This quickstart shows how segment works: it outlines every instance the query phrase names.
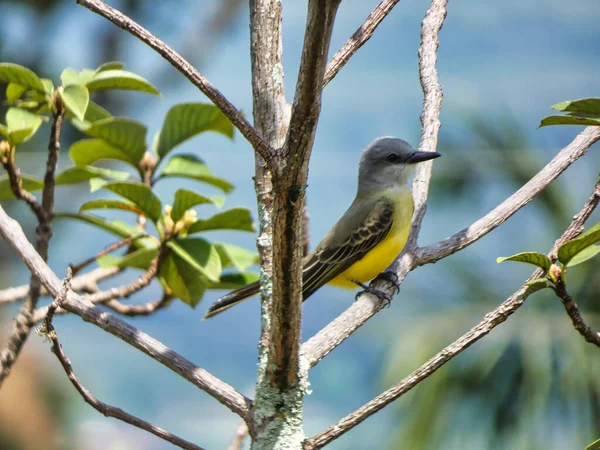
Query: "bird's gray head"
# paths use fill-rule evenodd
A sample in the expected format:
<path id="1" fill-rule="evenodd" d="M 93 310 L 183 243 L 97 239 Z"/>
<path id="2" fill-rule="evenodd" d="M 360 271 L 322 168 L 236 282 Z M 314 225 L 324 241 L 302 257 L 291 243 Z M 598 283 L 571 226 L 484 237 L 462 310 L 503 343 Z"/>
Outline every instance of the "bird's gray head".
<path id="1" fill-rule="evenodd" d="M 383 137 L 375 140 L 364 150 L 359 164 L 358 193 L 368 194 L 373 191 L 398 186 L 406 186 L 410 177 L 414 171 L 413 168 L 415 164 L 439 157 L 440 153 L 414 150 L 407 142 L 401 139 L 390 137 Z"/>

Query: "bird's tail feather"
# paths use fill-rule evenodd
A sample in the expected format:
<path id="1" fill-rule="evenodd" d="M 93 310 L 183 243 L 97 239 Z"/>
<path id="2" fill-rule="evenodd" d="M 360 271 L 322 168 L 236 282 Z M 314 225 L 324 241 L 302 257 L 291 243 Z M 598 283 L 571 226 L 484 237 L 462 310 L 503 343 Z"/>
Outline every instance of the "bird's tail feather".
<path id="1" fill-rule="evenodd" d="M 259 291 L 259 282 L 257 281 L 229 293 L 213 303 L 204 317 L 205 320 L 218 314 L 252 296 L 256 295 Z"/>

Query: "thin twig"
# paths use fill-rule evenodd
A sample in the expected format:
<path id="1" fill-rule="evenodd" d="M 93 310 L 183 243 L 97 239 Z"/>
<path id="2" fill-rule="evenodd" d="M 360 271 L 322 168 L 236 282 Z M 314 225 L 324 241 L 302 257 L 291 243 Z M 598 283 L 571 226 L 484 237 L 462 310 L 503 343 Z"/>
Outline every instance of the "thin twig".
<path id="1" fill-rule="evenodd" d="M 128 32 L 139 39 L 153 49 L 181 73 L 213 102 L 252 145 L 255 150 L 268 162 L 271 158 L 273 151 L 236 107 L 201 74 L 189 63 L 176 52 L 147 30 L 128 17 L 117 10 L 98 0 L 77 0 L 77 3 L 107 19 L 117 26 Z"/>
<path id="2" fill-rule="evenodd" d="M 96 307 L 84 297 L 79 296 L 73 292 L 69 292 L 66 299 L 61 303 L 64 309 L 81 317 L 84 321 L 89 322 L 115 336 L 159 362 L 207 393 L 247 421 L 252 402 L 232 387 L 194 364 L 160 342 L 138 329 L 119 319 L 113 315 L 103 311 Z M 19 223 L 9 217 L 0 204 L 0 234 L 11 246 L 33 275 L 39 279 L 53 297 L 59 296 L 61 282 L 39 255 L 25 236 Z"/>
<path id="3" fill-rule="evenodd" d="M 599 347 L 600 347 L 600 334 L 592 329 L 585 321 L 582 316 L 576 303 L 571 296 L 567 292 L 565 284 L 559 279 L 554 291 L 561 301 L 567 314 L 571 319 L 574 328 L 583 336 L 586 341 Z"/>
<path id="4" fill-rule="evenodd" d="M 100 401 L 96 398 L 80 383 L 75 374 L 73 368 L 60 343 L 56 331 L 52 325 L 52 321 L 54 313 L 66 300 L 70 285 L 72 273 L 70 269 L 59 294 L 49 307 L 47 316 L 46 316 L 44 329 L 42 333 L 52 342 L 52 351 L 57 357 L 60 363 L 72 384 L 86 402 L 103 415 L 107 417 L 112 417 L 149 432 L 181 448 L 192 450 L 203 450 L 202 448 L 150 423 L 128 413 L 119 408 L 112 406 Z"/>
<path id="5" fill-rule="evenodd" d="M 131 317 L 140 316 L 145 316 L 150 315 L 170 304 L 174 297 L 165 294 L 162 298 L 157 300 L 138 305 L 126 305 L 116 300 L 111 300 L 105 303 L 104 306 L 109 308 L 120 314 Z"/>
<path id="6" fill-rule="evenodd" d="M 323 88 L 327 85 L 345 65 L 354 54 L 370 39 L 379 25 L 391 11 L 400 0 L 382 0 L 368 16 L 365 21 L 357 30 L 344 44 L 338 52 L 332 58 L 327 65 L 323 83 Z"/>
<path id="7" fill-rule="evenodd" d="M 149 236 L 144 233 L 139 235 L 129 237 L 106 247 L 105 249 L 93 256 L 76 265 L 72 266 L 72 270 L 75 276 L 77 274 L 84 268 L 98 260 L 100 258 L 110 253 L 134 242 L 135 240 Z"/>
<path id="8" fill-rule="evenodd" d="M 76 292 L 94 292 L 98 290 L 97 285 L 98 282 L 108 279 L 121 272 L 122 269 L 115 267 L 108 268 L 98 268 L 74 278 L 72 284 L 72 289 Z M 10 288 L 0 291 L 0 304 L 5 303 L 10 303 L 22 300 L 28 296 L 30 287 L 28 284 L 16 287 Z M 41 295 L 46 296 L 49 294 L 47 292 L 43 287 Z"/>
<path id="9" fill-rule="evenodd" d="M 415 371 L 398 383 L 324 431 L 305 441 L 305 450 L 319 449 L 348 431 L 407 392 L 428 377 L 453 358 L 489 333 L 497 326 L 504 322 L 509 316 L 516 312 L 519 307 L 523 305 L 526 299 L 536 289 L 525 285 L 530 281 L 542 277 L 545 272 L 541 269 L 537 269 L 518 290 L 494 310 L 490 312 L 473 328 L 441 351 Z M 548 256 L 552 256 L 562 244 L 573 238 L 574 232 L 581 229 L 593 210 L 588 207 L 589 203 L 596 198 L 596 188 L 594 192 L 581 211 L 574 218 L 571 224 L 554 244 Z M 593 343 L 600 337 L 596 336 Z"/>
<path id="10" fill-rule="evenodd" d="M 165 255 L 165 251 L 162 247 L 157 256 L 152 261 L 148 269 L 136 280 L 128 285 L 109 289 L 105 291 L 99 292 L 88 296 L 88 300 L 93 303 L 104 303 L 110 300 L 120 298 L 127 298 L 137 292 L 148 286 L 155 277 L 160 267 L 160 265 Z"/>
<path id="11" fill-rule="evenodd" d="M 22 187 L 22 180 L 20 176 L 20 169 L 16 166 L 15 157 L 15 148 L 10 146 L 7 141 L 0 141 L 0 161 L 2 165 L 7 173 L 11 190 L 14 196 L 17 200 L 21 200 L 26 203 L 37 218 L 39 223 L 40 223 L 46 220 L 45 214 L 40 203 L 39 203 L 34 195 Z"/>
<path id="12" fill-rule="evenodd" d="M 242 422 L 236 429 L 234 436 L 231 442 L 227 448 L 227 450 L 242 450 L 244 442 L 248 435 L 249 431 L 246 423 Z"/>
<path id="13" fill-rule="evenodd" d="M 37 238 L 36 243 L 37 251 L 44 262 L 48 259 L 49 242 L 53 234 L 51 220 L 54 213 L 55 170 L 60 149 L 60 135 L 65 109 L 58 92 L 55 92 L 52 101 L 53 118 L 48 148 L 48 154 L 44 179 L 44 185 L 42 193 L 41 214 L 37 214 L 39 223 L 36 229 Z M 30 281 L 30 292 L 29 296 L 21 308 L 6 346 L 0 355 L 0 388 L 3 381 L 10 374 L 11 368 L 17 359 L 28 337 L 33 326 L 33 315 L 41 294 L 42 284 L 33 274 Z M 14 164 L 14 155 L 9 158 Z M 15 165 L 15 175 L 19 175 Z M 18 183 L 20 189 L 21 183 L 19 178 Z"/>

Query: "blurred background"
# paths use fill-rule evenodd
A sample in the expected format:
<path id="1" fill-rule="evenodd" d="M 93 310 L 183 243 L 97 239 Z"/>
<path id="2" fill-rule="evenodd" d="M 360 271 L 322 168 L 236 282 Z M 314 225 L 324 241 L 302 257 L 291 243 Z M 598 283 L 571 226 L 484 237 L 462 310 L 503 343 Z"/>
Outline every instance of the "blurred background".
<path id="1" fill-rule="evenodd" d="M 420 237 L 421 245 L 438 241 L 469 225 L 515 191 L 576 135 L 582 127 L 537 128 L 540 119 L 552 113 L 549 106 L 560 101 L 598 95 L 600 64 L 600 4 L 595 0 L 519 0 L 467 2 L 451 0 L 439 50 L 439 74 L 444 93 L 439 150 L 445 157 L 436 160 L 428 211 Z M 577 335 L 557 298 L 545 292 L 534 295 L 513 317 L 402 398 L 327 447 L 334 449 L 581 449 L 600 436 L 600 352 Z M 600 149 L 597 145 L 546 191 L 497 230 L 459 254 L 411 273 L 394 301 L 310 372 L 312 394 L 306 397 L 305 432 L 310 437 L 397 382 L 474 325 L 522 284 L 532 269 L 521 264 L 495 264 L 496 257 L 529 250 L 546 253 L 588 197 L 600 171 Z M 428 2 L 403 0 L 324 92 L 323 109 L 312 158 L 308 194 L 313 246 L 349 205 L 354 195 L 357 163 L 362 149 L 378 135 L 396 135 L 418 145 L 422 99 L 417 70 L 419 30 Z M 202 95 L 154 52 L 128 34 L 69 0 L 4 0 L 0 2 L 0 60 L 24 65 L 58 83 L 62 68 L 94 68 L 106 61 L 119 60 L 154 84 L 163 94 L 162 98 L 120 91 L 95 99 L 115 115 L 125 115 L 147 124 L 151 136 L 160 126 L 167 110 L 177 102 L 206 101 Z M 240 420 L 223 406 L 144 355 L 76 317 L 61 316 L 54 323 L 79 378 L 100 400 L 113 404 L 212 450 L 226 448 Z M 33 333 L 13 372 L 0 391 L 0 447 L 4 450 L 63 449 L 158 450 L 172 447 L 160 439 L 112 419 L 107 419 L 85 404 L 69 383 L 43 338 Z M 238 107 L 251 114 L 248 6 L 239 0 L 144 0 L 110 1 L 189 59 Z M 252 398 L 255 379 L 259 317 L 257 298 L 209 321 L 200 321 L 207 308 L 222 292 L 211 290 L 194 310 L 179 300 L 151 317 L 130 319 L 132 323 Z M 219 135 L 206 133 L 177 148 L 204 158 L 214 173 L 237 185 L 225 205 L 256 208 L 253 187 L 253 155 L 250 147 L 238 133 L 233 143 Z M 49 263 L 60 277 L 68 264 L 80 262 L 115 241 L 112 236 L 80 223 L 56 222 Z M 600 329 L 600 257 L 569 270 L 569 288 L 590 325 Z M 304 31 L 306 1 L 284 1 L 284 59 L 288 101 L 293 93 Z M 304 304 L 303 335 L 306 340 L 351 304 L 354 294 L 325 287 Z M 346 0 L 340 7 L 331 48 L 333 54 L 364 20 L 376 2 Z M 43 173 L 48 124 L 18 152 L 18 163 L 24 173 Z M 0 289 L 29 282 L 28 272 L 5 243 L 0 241 Z M 75 211 L 89 196 L 87 185 L 57 189 L 57 211 Z M 23 205 L 4 201 L 2 206 L 21 222 L 30 239 L 35 238 L 33 217 Z M 5 342 L 20 304 L 0 306 L 0 343 Z M 221 231 L 213 237 L 253 249 L 253 234 Z M 66 124 L 59 167 L 69 167 L 68 147 L 82 135 Z M 131 298 L 134 303 L 156 299 L 160 290 L 154 285 Z M 181 180 L 157 186 L 162 199 L 170 199 Z M 129 272 L 113 281 L 120 284 L 137 276 Z M 600 220 L 598 210 L 588 223 Z"/>

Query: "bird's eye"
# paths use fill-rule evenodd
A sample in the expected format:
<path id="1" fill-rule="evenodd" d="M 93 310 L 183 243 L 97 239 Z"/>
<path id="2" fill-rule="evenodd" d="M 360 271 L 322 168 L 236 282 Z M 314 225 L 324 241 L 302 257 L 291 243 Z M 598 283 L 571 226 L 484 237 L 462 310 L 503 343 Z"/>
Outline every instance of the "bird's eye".
<path id="1" fill-rule="evenodd" d="M 399 158 L 400 159 L 398 155 L 394 153 L 390 153 L 392 154 L 387 155 L 386 160 L 391 163 L 395 163 L 399 162 Z"/>

